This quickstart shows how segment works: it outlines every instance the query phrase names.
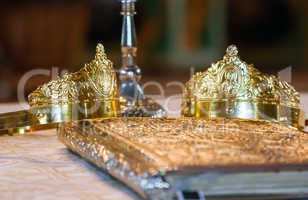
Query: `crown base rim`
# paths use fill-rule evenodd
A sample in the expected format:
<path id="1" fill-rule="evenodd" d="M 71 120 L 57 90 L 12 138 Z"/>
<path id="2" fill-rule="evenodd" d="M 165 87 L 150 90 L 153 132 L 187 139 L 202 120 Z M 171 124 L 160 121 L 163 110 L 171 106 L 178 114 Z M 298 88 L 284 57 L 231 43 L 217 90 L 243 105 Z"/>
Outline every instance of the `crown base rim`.
<path id="1" fill-rule="evenodd" d="M 267 103 L 251 101 L 187 101 L 182 108 L 182 115 L 185 117 L 191 117 L 212 119 L 213 118 L 233 118 L 249 120 L 258 121 L 265 121 L 279 123 L 291 127 L 293 127 L 299 130 L 303 130 L 305 126 L 304 114 L 302 110 L 298 108 L 283 105 L 279 105 L 271 103 Z"/>

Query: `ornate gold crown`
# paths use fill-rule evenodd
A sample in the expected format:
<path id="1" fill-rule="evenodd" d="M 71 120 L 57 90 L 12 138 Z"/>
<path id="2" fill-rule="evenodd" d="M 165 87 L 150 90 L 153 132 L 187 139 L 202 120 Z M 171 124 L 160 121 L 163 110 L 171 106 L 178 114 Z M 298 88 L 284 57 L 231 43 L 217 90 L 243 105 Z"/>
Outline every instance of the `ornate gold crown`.
<path id="1" fill-rule="evenodd" d="M 119 110 L 119 104 L 116 74 L 113 68 L 113 64 L 106 56 L 103 45 L 97 44 L 96 53 L 94 60 L 87 64 L 82 69 L 77 72 L 69 74 L 68 73 L 59 78 L 41 86 L 29 95 L 29 103 L 31 107 L 31 112 L 39 122 L 38 124 L 47 124 L 51 123 L 98 117 L 113 117 L 118 116 Z"/>
<path id="2" fill-rule="evenodd" d="M 105 53 L 103 45 L 97 44 L 95 59 L 89 63 L 84 66 L 80 71 L 73 73 L 69 74 L 67 73 L 57 79 L 50 82 L 41 86 L 29 95 L 29 102 L 30 106 L 47 106 L 53 104 L 60 104 L 73 103 L 94 101 L 107 100 L 118 98 L 116 76 L 112 62 L 108 59 Z"/>
<path id="3" fill-rule="evenodd" d="M 182 115 L 187 116 L 214 118 L 219 117 L 258 120 L 265 120 L 280 123 L 302 129 L 304 126 L 304 121 L 303 114 L 300 109 L 300 98 L 299 94 L 292 86 L 272 75 L 263 74 L 252 65 L 249 65 L 240 59 L 238 55 L 238 50 L 236 46 L 232 45 L 227 48 L 226 54 L 222 60 L 215 63 L 205 72 L 195 74 L 185 87 L 182 105 Z"/>

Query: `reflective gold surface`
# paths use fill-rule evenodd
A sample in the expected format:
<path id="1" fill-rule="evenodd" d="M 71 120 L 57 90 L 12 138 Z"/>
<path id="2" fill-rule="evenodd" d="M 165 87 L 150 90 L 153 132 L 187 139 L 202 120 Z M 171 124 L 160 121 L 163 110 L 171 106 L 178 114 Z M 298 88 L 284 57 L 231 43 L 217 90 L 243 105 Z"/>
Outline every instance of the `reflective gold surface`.
<path id="1" fill-rule="evenodd" d="M 89 120 L 64 124 L 58 131 L 59 139 L 70 149 L 108 172 L 131 187 L 136 191 L 144 195 L 144 191 L 158 189 L 167 189 L 171 186 L 161 177 L 174 172 L 192 172 L 196 169 L 206 171 L 213 169 L 252 169 L 256 168 L 263 169 L 268 168 L 275 170 L 288 166 L 297 166 L 301 168 L 308 165 L 308 135 L 293 128 L 287 127 L 278 123 L 271 122 L 220 118 L 212 119 L 183 118 L 173 119 L 129 118 L 115 118 L 113 119 Z"/>
<path id="2" fill-rule="evenodd" d="M 257 70 L 253 65 L 249 65 L 238 57 L 238 49 L 233 45 L 229 46 L 223 59 L 213 64 L 207 71 L 195 74 L 186 85 L 183 97 L 183 101 L 182 112 L 184 116 L 190 116 L 211 118 L 220 117 L 259 120 L 266 120 L 280 123 L 302 129 L 304 126 L 304 117 L 300 107 L 300 97 L 298 92 L 290 85 L 286 82 L 280 81 L 277 77 L 264 74 Z"/>
<path id="3" fill-rule="evenodd" d="M 30 109 L 28 110 L 11 113 L 8 113 L 0 115 L 0 130 L 6 130 L 4 132 L 16 132 L 23 133 L 24 131 L 36 129 L 38 127 L 49 127 L 40 125 L 50 125 L 58 123 L 91 118 L 108 117 L 115 117 L 119 115 L 120 111 L 116 74 L 113 68 L 113 64 L 107 57 L 105 53 L 104 48 L 101 44 L 98 44 L 94 60 L 84 66 L 80 71 L 70 74 L 66 74 L 59 78 L 41 86 L 29 95 L 29 99 Z"/>
<path id="4" fill-rule="evenodd" d="M 71 103 L 79 103 L 112 100 L 116 99 L 118 97 L 117 90 L 116 74 L 113 68 L 113 64 L 107 57 L 105 53 L 104 48 L 100 43 L 97 46 L 95 58 L 94 60 L 84 66 L 80 71 L 70 74 L 66 74 L 59 78 L 41 86 L 36 90 L 29 95 L 29 103 L 31 107 L 44 106 L 64 104 Z"/>

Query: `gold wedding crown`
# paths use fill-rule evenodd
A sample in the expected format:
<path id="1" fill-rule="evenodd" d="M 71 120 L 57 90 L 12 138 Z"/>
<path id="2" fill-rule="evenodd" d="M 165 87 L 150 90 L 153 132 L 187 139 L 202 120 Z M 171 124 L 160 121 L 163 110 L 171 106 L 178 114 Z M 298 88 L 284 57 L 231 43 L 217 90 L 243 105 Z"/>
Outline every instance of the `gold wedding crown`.
<path id="1" fill-rule="evenodd" d="M 0 134 L 2 129 L 2 131 L 12 133 L 23 133 L 28 130 L 32 130 L 53 127 L 56 123 L 68 122 L 76 120 L 95 118 L 119 117 L 120 107 L 118 98 L 118 94 L 116 74 L 112 63 L 107 57 L 103 45 L 98 44 L 96 50 L 96 54 L 94 59 L 77 72 L 68 74 L 68 73 L 39 87 L 33 92 L 28 97 L 30 108 L 29 110 L 20 111 L 12 113 L 7 113 L 0 115 Z"/>
<path id="2" fill-rule="evenodd" d="M 96 54 L 94 60 L 84 66 L 80 71 L 73 73 L 69 74 L 67 73 L 57 79 L 50 82 L 39 87 L 33 92 L 29 96 L 29 102 L 30 106 L 44 106 L 64 104 L 77 103 L 85 103 L 93 101 L 107 101 L 116 99 L 118 97 L 117 90 L 116 74 L 113 68 L 112 62 L 108 59 L 102 44 L 98 44 L 96 48 Z"/>
<path id="3" fill-rule="evenodd" d="M 113 63 L 108 59 L 102 44 L 98 44 L 96 50 L 96 54 L 94 59 L 77 72 L 69 74 L 67 73 L 55 80 L 41 86 L 29 95 L 29 103 L 33 112 L 37 119 L 43 123 L 58 122 L 75 120 L 99 117 L 114 117 L 118 116 L 119 110 L 117 84 L 116 74 L 113 68 Z"/>
<path id="4" fill-rule="evenodd" d="M 279 80 L 276 76 L 264 74 L 257 70 L 251 63 L 250 65 L 240 59 L 237 47 L 232 45 L 227 48 L 226 53 L 223 59 L 213 64 L 207 71 L 195 74 L 186 84 L 183 96 L 182 107 L 182 115 L 190 117 L 196 117 L 215 118 L 219 117 L 228 118 L 235 118 L 253 120 L 262 120 L 279 123 L 301 129 L 304 127 L 304 118 L 303 113 L 300 108 L 300 98 L 299 94 L 291 85 L 284 81 Z"/>

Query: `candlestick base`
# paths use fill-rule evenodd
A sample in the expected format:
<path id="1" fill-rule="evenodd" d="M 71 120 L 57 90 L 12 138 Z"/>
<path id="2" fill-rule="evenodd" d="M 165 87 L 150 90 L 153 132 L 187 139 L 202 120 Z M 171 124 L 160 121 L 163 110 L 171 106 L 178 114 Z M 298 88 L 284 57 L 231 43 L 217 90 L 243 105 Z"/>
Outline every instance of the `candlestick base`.
<path id="1" fill-rule="evenodd" d="M 123 117 L 148 117 L 157 118 L 166 117 L 167 115 L 167 113 L 165 109 L 159 104 L 154 100 L 151 98 L 145 98 L 141 100 L 140 100 L 134 104 L 133 105 L 128 102 L 125 98 L 121 97 L 120 99 L 121 105 L 121 113 Z"/>

